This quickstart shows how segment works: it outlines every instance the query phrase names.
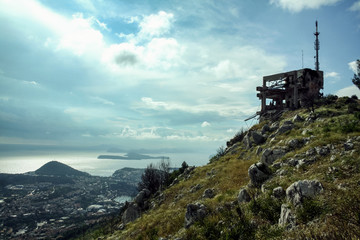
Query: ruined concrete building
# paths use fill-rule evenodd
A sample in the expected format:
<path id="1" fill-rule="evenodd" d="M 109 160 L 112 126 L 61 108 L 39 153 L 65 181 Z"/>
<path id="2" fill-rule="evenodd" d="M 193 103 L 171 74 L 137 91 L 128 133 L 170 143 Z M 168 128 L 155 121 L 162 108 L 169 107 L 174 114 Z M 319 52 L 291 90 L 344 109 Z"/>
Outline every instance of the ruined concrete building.
<path id="1" fill-rule="evenodd" d="M 318 37 L 319 33 L 317 27 L 317 20 L 316 23 L 316 32 L 313 34 L 316 36 L 315 45 L 316 54 L 315 71 L 308 68 L 281 73 L 263 77 L 263 85 L 256 88 L 256 90 L 260 92 L 257 95 L 261 101 L 261 111 L 257 112 L 255 116 L 258 115 L 263 119 L 275 117 L 284 110 L 291 110 L 306 106 L 321 96 L 320 91 L 323 87 L 324 82 L 323 77 L 323 71 L 319 70 L 318 52 L 319 48 L 319 42 Z"/>

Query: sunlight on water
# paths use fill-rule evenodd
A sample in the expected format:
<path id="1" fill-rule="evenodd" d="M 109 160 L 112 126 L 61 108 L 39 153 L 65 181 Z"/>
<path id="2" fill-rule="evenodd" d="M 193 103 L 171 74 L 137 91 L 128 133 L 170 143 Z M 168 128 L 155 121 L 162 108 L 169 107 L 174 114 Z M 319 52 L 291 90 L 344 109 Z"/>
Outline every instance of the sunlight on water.
<path id="1" fill-rule="evenodd" d="M 22 154 L 14 157 L 14 154 L 0 155 L 0 173 L 23 173 L 36 170 L 46 163 L 53 160 L 61 162 L 70 166 L 78 170 L 90 173 L 91 175 L 102 176 L 110 176 L 117 170 L 125 167 L 138 168 L 144 168 L 151 163 L 156 163 L 160 161 L 159 159 L 135 160 L 102 159 L 97 159 L 98 156 L 102 154 L 110 154 L 108 153 L 97 153 L 93 152 L 81 153 L 77 152 L 44 154 L 31 152 L 32 153 Z M 200 166 L 208 163 L 208 154 L 190 153 L 177 153 L 175 154 L 160 154 L 171 157 L 170 158 L 171 167 L 180 167 L 182 162 L 185 161 L 190 165 Z M 159 156 L 156 154 L 150 154 L 153 156 Z M 125 155 L 120 153 L 115 155 Z"/>

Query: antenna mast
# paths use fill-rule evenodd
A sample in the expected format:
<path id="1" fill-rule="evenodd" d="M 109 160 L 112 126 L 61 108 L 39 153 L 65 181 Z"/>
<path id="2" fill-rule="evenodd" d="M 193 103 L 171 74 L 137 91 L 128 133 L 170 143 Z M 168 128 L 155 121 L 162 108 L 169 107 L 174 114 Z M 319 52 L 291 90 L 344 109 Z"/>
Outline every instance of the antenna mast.
<path id="1" fill-rule="evenodd" d="M 316 32 L 314 34 L 316 38 L 314 45 L 315 51 L 316 49 L 315 64 L 315 70 L 318 71 L 319 71 L 319 56 L 318 52 L 320 48 L 320 43 L 318 39 L 318 37 L 320 33 L 318 31 L 318 24 L 317 19 L 315 24 L 316 26 Z"/>

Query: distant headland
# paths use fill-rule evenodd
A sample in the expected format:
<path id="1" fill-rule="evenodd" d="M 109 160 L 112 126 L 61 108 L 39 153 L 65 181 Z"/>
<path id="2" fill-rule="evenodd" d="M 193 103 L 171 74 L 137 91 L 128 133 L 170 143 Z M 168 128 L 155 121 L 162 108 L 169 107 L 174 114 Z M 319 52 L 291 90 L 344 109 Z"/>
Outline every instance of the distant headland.
<path id="1" fill-rule="evenodd" d="M 166 159 L 166 160 L 170 159 L 169 157 L 165 156 L 151 156 L 142 154 L 134 153 L 128 153 L 123 156 L 115 155 L 100 155 L 99 154 L 98 159 L 111 159 L 128 160 L 138 160 L 155 159 Z"/>

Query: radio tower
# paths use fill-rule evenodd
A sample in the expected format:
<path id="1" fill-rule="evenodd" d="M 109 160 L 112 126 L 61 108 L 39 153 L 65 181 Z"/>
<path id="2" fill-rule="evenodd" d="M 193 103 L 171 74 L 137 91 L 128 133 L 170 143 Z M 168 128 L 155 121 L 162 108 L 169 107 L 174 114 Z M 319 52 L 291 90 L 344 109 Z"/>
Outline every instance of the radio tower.
<path id="1" fill-rule="evenodd" d="M 318 37 L 320 33 L 318 31 L 318 24 L 317 20 L 315 24 L 316 26 L 316 32 L 314 34 L 316 38 L 314 45 L 315 51 L 316 49 L 315 64 L 315 70 L 318 71 L 319 71 L 319 56 L 318 52 L 320 48 L 320 43 L 318 39 Z"/>

